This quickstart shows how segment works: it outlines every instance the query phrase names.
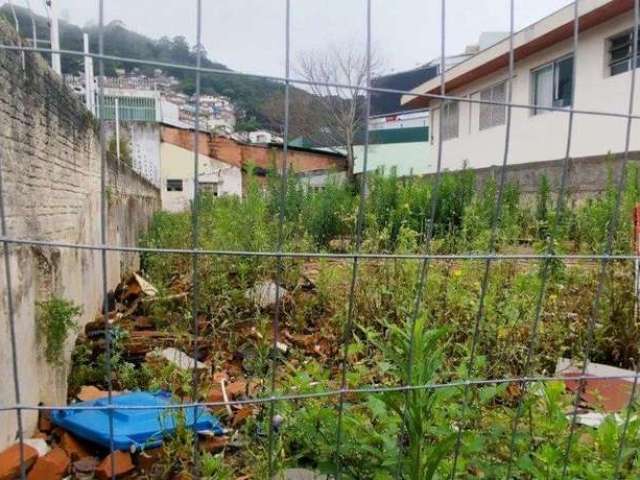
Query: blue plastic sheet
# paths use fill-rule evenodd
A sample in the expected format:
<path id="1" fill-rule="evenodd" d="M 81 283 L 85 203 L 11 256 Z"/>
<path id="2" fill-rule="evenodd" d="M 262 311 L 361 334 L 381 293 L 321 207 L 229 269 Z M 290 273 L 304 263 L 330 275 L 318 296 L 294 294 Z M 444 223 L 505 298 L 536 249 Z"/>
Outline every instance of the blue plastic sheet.
<path id="1" fill-rule="evenodd" d="M 145 449 L 159 446 L 164 438 L 175 434 L 177 424 L 196 431 L 210 430 L 219 435 L 223 434 L 223 430 L 217 418 L 202 407 L 171 408 L 125 409 L 116 407 L 147 406 L 163 406 L 172 404 L 171 395 L 165 392 L 153 393 L 145 392 L 134 393 L 112 396 L 113 436 L 114 448 L 118 450 Z M 84 410 L 78 407 L 108 406 L 107 398 L 73 404 L 78 409 L 68 410 L 54 410 L 51 414 L 52 422 L 78 437 L 108 448 L 110 444 L 109 410 Z"/>

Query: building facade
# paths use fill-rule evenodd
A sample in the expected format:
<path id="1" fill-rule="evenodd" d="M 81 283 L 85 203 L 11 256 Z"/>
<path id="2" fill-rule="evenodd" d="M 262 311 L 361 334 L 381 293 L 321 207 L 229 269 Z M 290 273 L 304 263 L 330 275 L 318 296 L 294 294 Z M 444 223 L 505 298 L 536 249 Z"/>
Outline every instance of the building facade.
<path id="1" fill-rule="evenodd" d="M 421 110 L 391 115 L 371 117 L 369 121 L 369 146 L 367 152 L 367 171 L 377 171 L 387 174 L 394 173 L 399 176 L 419 175 L 429 173 L 433 167 L 432 163 L 431 146 L 429 140 L 429 111 Z M 354 167 L 354 174 L 363 173 L 365 148 L 361 141 L 354 149 L 355 156 Z"/>
<path id="2" fill-rule="evenodd" d="M 160 181 L 162 206 L 163 210 L 177 212 L 189 210 L 194 197 L 195 185 L 195 176 L 194 131 L 190 129 L 161 125 L 160 160 Z M 216 195 L 242 195 L 242 171 L 241 164 L 236 162 L 226 162 L 212 156 L 210 150 L 210 135 L 202 131 L 198 136 L 198 173 L 197 182 L 199 191 Z"/>
<path id="3" fill-rule="evenodd" d="M 626 114 L 629 108 L 632 47 L 633 41 L 633 0 L 581 0 L 579 4 L 580 30 L 578 51 L 573 53 L 574 4 L 570 5 L 514 34 L 515 59 L 515 74 L 512 80 L 512 100 L 514 104 L 536 106 L 531 108 L 513 107 L 508 161 L 509 165 L 561 160 L 566 156 L 569 116 L 568 109 Z M 404 95 L 403 104 L 417 108 L 428 106 L 431 110 L 431 145 L 428 163 L 435 172 L 435 158 L 440 135 L 443 141 L 442 152 L 443 169 L 454 170 L 467 166 L 476 169 L 503 164 L 507 114 L 507 106 L 457 101 L 440 102 L 434 99 Z M 509 43 L 507 39 L 483 50 L 445 72 L 446 94 L 471 100 L 507 102 Z M 574 158 L 614 155 L 624 151 L 627 122 L 626 118 L 575 113 L 570 156 Z M 420 94 L 439 94 L 441 81 L 439 76 L 412 90 Z M 640 150 L 640 126 L 633 122 L 630 151 Z M 640 111 L 640 93 L 634 97 L 634 112 Z M 545 107 L 555 108 L 559 111 L 548 111 Z M 442 133 L 439 127 L 442 114 Z"/>
<path id="4" fill-rule="evenodd" d="M 284 146 L 278 143 L 264 144 L 253 144 L 240 141 L 225 135 L 218 135 L 202 130 L 197 136 L 198 148 L 198 187 L 200 192 L 206 192 L 215 195 L 244 195 L 250 176 L 263 186 L 266 182 L 269 171 L 280 171 L 286 158 L 290 174 L 296 175 L 311 188 L 322 188 L 328 180 L 342 181 L 346 176 L 347 163 L 344 155 L 337 153 L 305 148 L 289 147 L 285 158 Z M 193 129 L 178 127 L 173 125 L 163 124 L 161 128 L 160 163 L 160 183 L 163 209 L 170 211 L 184 211 L 189 209 L 194 196 L 194 151 L 196 136 Z"/>

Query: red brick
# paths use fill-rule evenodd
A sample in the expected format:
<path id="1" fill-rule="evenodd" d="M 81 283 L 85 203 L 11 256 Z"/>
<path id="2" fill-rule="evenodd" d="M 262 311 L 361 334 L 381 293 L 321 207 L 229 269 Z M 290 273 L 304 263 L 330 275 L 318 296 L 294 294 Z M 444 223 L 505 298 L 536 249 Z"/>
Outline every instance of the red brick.
<path id="1" fill-rule="evenodd" d="M 39 458 L 32 469 L 27 476 L 27 480 L 61 480 L 68 472 L 70 464 L 70 459 L 66 453 L 62 448 L 55 448 L 45 456 Z"/>
<path id="2" fill-rule="evenodd" d="M 90 456 L 90 454 L 80 441 L 67 432 L 64 432 L 62 435 L 60 444 L 72 461 L 76 461 L 86 457 Z"/>
<path id="3" fill-rule="evenodd" d="M 242 381 L 237 381 L 225 386 L 226 391 L 229 398 L 235 398 L 245 393 L 247 388 L 246 382 Z"/>
<path id="4" fill-rule="evenodd" d="M 20 444 L 15 444 L 0 453 L 0 480 L 12 480 L 20 474 Z M 34 464 L 38 457 L 38 453 L 36 449 L 27 445 L 23 445 L 24 465 L 26 471 Z"/>
<path id="5" fill-rule="evenodd" d="M 130 472 L 135 469 L 135 467 L 132 462 L 131 455 L 127 452 L 116 451 L 104 458 L 95 470 L 96 477 L 100 480 L 110 480 L 113 475 L 120 476 Z M 115 460 L 115 468 L 112 472 L 112 456 Z"/>
<path id="6" fill-rule="evenodd" d="M 249 405 L 243 407 L 235 413 L 232 422 L 232 427 L 236 428 L 242 424 L 249 417 L 253 414 L 253 407 Z"/>
<path id="7" fill-rule="evenodd" d="M 229 438 L 225 436 L 218 436 L 214 437 L 210 437 L 200 441 L 200 448 L 205 451 L 213 453 L 221 450 L 226 447 L 229 442 Z"/>

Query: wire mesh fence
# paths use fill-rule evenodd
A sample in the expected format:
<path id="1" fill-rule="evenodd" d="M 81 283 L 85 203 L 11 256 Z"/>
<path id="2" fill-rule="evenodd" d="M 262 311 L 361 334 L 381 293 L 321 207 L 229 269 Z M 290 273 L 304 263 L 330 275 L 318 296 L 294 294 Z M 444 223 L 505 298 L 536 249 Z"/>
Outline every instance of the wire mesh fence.
<path id="1" fill-rule="evenodd" d="M 446 0 L 440 0 L 440 93 L 419 93 L 372 86 L 372 1 L 366 0 L 366 74 L 363 85 L 335 83 L 329 86 L 363 93 L 365 118 L 369 117 L 372 93 L 402 94 L 437 101 L 504 107 L 506 112 L 503 155 L 489 216 L 489 233 L 481 247 L 475 252 L 446 252 L 437 244 L 436 219 L 443 199 L 441 194 L 448 167 L 444 135 L 437 135 L 436 171 L 431 177 L 433 193 L 425 206 L 425 227 L 418 250 L 392 253 L 366 248 L 369 128 L 364 129 L 363 172 L 357 179 L 357 204 L 350 252 L 287 251 L 287 195 L 290 176 L 289 153 L 291 88 L 310 84 L 291 75 L 291 8 L 291 0 L 285 0 L 285 70 L 280 78 L 202 67 L 202 48 L 197 48 L 195 65 L 176 64 L 104 54 L 105 0 L 99 0 L 99 51 L 95 53 L 67 50 L 58 51 L 62 56 L 90 57 L 97 61 L 100 76 L 105 77 L 105 62 L 180 69 L 194 76 L 195 98 L 194 139 L 200 130 L 201 79 L 205 74 L 277 81 L 283 89 L 283 161 L 277 176 L 279 201 L 273 249 L 202 249 L 203 234 L 199 216 L 202 210 L 199 178 L 199 141 L 193 141 L 194 196 L 190 221 L 190 248 L 129 247 L 107 243 L 107 199 L 104 115 L 98 115 L 101 126 L 101 186 L 100 245 L 87 245 L 14 237 L 7 227 L 3 187 L 0 175 L 0 206 L 7 306 L 11 339 L 15 405 L 0 405 L 0 411 L 16 411 L 22 459 L 24 455 L 22 416 L 25 411 L 72 410 L 100 410 L 109 413 L 111 448 L 114 452 L 114 411 L 158 409 L 158 405 L 113 407 L 112 326 L 109 319 L 107 253 L 116 251 L 154 255 L 178 255 L 190 258 L 193 359 L 198 359 L 199 318 L 209 266 L 203 269 L 202 260 L 223 261 L 250 259 L 267 263 L 275 285 L 275 298 L 279 300 L 288 262 L 308 259 L 344 262 L 348 266 L 339 344 L 336 349 L 331 387 L 303 392 L 285 391 L 279 376 L 288 366 L 279 352 L 283 336 L 283 302 L 276 301 L 273 313 L 265 388 L 256 397 L 229 401 L 203 401 L 196 361 L 193 366 L 190 402 L 164 406 L 168 411 L 192 409 L 196 417 L 200 408 L 234 405 L 258 405 L 263 411 L 266 463 L 264 478 L 272 478 L 282 470 L 279 419 L 282 411 L 312 400 L 327 400 L 335 416 L 326 419 L 332 431 L 330 475 L 335 478 L 361 478 L 353 471 L 351 462 L 374 462 L 376 451 L 353 455 L 353 444 L 358 442 L 358 417 L 346 417 L 348 408 L 391 394 L 399 394 L 393 408 L 397 424 L 392 438 L 380 441 L 394 444 L 396 457 L 388 461 L 386 478 L 481 478 L 485 473 L 473 470 L 469 458 L 482 455 L 482 446 L 472 444 L 470 432 L 495 428 L 497 424 L 483 424 L 481 406 L 486 389 L 517 389 L 496 446 L 504 478 L 543 478 L 527 468 L 521 452 L 528 450 L 540 458 L 549 452 L 536 450 L 536 435 L 523 433 L 522 423 L 533 429 L 531 400 L 552 395 L 540 386 L 566 380 L 566 376 L 543 374 L 536 368 L 551 278 L 558 263 L 586 264 L 594 273 L 592 304 L 576 347 L 579 372 L 571 378 L 578 383 L 568 415 L 568 424 L 558 432 L 544 432 L 562 445 L 561 454 L 541 460 L 561 467 L 544 478 L 584 478 L 570 468 L 579 442 L 578 414 L 586 380 L 632 380 L 632 391 L 615 435 L 600 441 L 611 442 L 611 478 L 634 478 L 639 475 L 637 453 L 627 451 L 631 435 L 636 437 L 634 401 L 639 373 L 594 376 L 588 369 L 601 323 L 601 310 L 616 287 L 609 282 L 615 266 L 639 260 L 636 254 L 616 250 L 616 234 L 624 219 L 620 218 L 632 133 L 634 106 L 638 41 L 632 41 L 628 113 L 577 108 L 513 102 L 513 83 L 516 76 L 515 0 L 509 0 L 509 28 L 505 101 L 492 101 L 453 94 L 447 91 L 446 47 Z M 25 405 L 22 401 L 15 326 L 17 319 L 13 303 L 12 280 L 16 274 L 10 263 L 10 249 L 20 245 L 96 251 L 101 255 L 106 361 L 107 405 L 90 407 Z M 513 110 L 550 111 L 567 116 L 566 143 L 552 221 L 536 253 L 507 253 L 500 251 L 499 238 L 507 188 L 507 168 L 511 160 Z M 567 201 L 575 118 L 581 116 L 624 119 L 625 143 L 618 177 L 613 180 L 615 194 L 605 227 L 607 236 L 602 251 L 590 253 L 559 253 L 557 240 L 568 205 Z M 362 278 L 364 269 L 377 264 L 413 265 L 411 284 L 404 285 L 409 307 L 402 310 L 406 350 L 398 373 L 399 382 L 357 383 L 351 374 L 359 367 L 353 363 L 354 337 L 361 329 L 357 309 L 367 302 L 367 284 Z M 535 291 L 520 351 L 521 375 L 511 376 L 497 368 L 487 376 L 485 337 L 492 313 L 487 311 L 489 299 L 500 288 L 494 273 L 505 265 L 519 265 L 538 270 L 529 287 Z M 441 266 L 456 264 L 481 272 L 471 291 L 478 290 L 471 317 L 465 319 L 472 334 L 459 347 L 454 369 L 444 375 L 427 374 L 430 359 L 442 338 L 426 334 L 423 318 L 436 315 L 433 307 L 443 300 L 434 285 L 434 271 Z M 571 51 L 575 59 L 580 49 L 582 0 L 573 4 Z M 435 420 L 434 403 L 454 398 L 435 433 L 424 426 Z M 7 51 L 52 54 L 52 49 L 38 47 L 34 45 L 1 45 Z M 202 46 L 202 0 L 196 0 L 196 46 Z M 633 31 L 637 33 L 640 22 L 639 0 L 633 0 Z M 196 443 L 193 448 L 194 477 L 200 478 L 199 450 Z M 574 60 L 571 91 L 575 95 L 579 64 Z M 103 85 L 99 86 L 99 105 L 105 105 Z M 439 132 L 443 132 L 444 115 L 438 115 Z M 19 477 L 25 480 L 27 473 L 23 465 Z"/>

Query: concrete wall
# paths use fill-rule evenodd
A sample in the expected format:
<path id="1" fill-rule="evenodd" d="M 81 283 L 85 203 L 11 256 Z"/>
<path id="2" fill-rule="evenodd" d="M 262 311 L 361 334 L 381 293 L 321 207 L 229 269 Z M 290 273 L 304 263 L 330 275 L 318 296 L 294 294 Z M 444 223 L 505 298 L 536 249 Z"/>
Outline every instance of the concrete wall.
<path id="1" fill-rule="evenodd" d="M 610 181 L 617 181 L 622 163 L 622 154 L 615 155 L 601 156 L 573 159 L 569 161 L 565 191 L 570 202 L 574 202 L 598 195 L 605 191 Z M 563 166 L 563 160 L 553 160 L 555 161 L 537 162 L 511 165 L 506 168 L 506 181 L 517 184 L 524 200 L 532 200 L 538 192 L 542 176 L 547 176 L 551 193 L 557 193 L 560 188 Z M 475 170 L 476 183 L 479 190 L 486 181 L 492 178 L 498 183 L 501 175 L 501 167 L 490 167 Z M 640 152 L 629 152 L 629 165 L 637 165 L 640 160 Z"/>
<path id="2" fill-rule="evenodd" d="M 96 245 L 101 243 L 100 218 L 100 160 L 97 127 L 91 116 L 37 54 L 25 53 L 23 70 L 21 53 L 0 49 L 0 157 L 8 236 L 14 238 Z M 101 253 L 96 251 L 29 245 L 11 245 L 9 253 L 21 403 L 27 405 L 66 403 L 68 366 L 74 339 L 69 337 L 64 354 L 65 363 L 60 368 L 49 364 L 43 356 L 43 343 L 36 329 L 36 302 L 57 295 L 82 306 L 81 326 L 94 318 L 102 303 L 102 276 Z M 110 165 L 107 171 L 107 243 L 133 246 L 160 204 L 158 189 L 129 169 Z M 5 267 L 2 261 L 0 271 L 0 406 L 15 405 Z M 136 267 L 137 255 L 111 252 L 107 256 L 107 276 L 109 289 L 115 286 L 124 270 Z M 17 432 L 16 413 L 8 411 L 0 413 L 0 449 L 15 439 Z M 15 43 L 15 34 L 6 23 L 0 22 L 0 43 Z M 24 411 L 25 434 L 31 434 L 36 425 L 36 413 Z"/>
<path id="3" fill-rule="evenodd" d="M 408 143 L 397 143 L 370 145 L 368 149 L 367 170 L 372 171 L 381 169 L 388 174 L 394 167 L 398 176 L 420 175 L 432 172 L 436 170 L 435 161 L 435 155 L 433 155 L 433 146 L 428 142 L 412 142 Z M 358 145 L 354 147 L 355 158 L 354 165 L 354 172 L 359 173 L 363 172 L 364 152 L 364 146 Z"/>
<path id="4" fill-rule="evenodd" d="M 631 72 L 611 76 L 607 67 L 608 59 L 608 38 L 632 28 L 633 22 L 632 13 L 626 13 L 581 33 L 576 65 L 576 92 L 574 108 L 583 110 L 606 111 L 626 114 L 629 106 Z M 512 127 L 508 163 L 519 164 L 560 159 L 565 156 L 569 114 L 562 112 L 547 112 L 534 115 L 530 109 L 513 108 Z M 470 168 L 484 168 L 502 163 L 505 141 L 505 126 L 498 126 L 480 131 L 478 127 L 480 105 L 459 102 L 459 138 L 443 141 L 443 168 L 452 170 L 459 169 L 466 162 Z M 610 117 L 576 114 L 574 122 L 571 156 L 575 158 L 605 155 L 609 152 L 618 153 L 624 150 L 626 119 Z M 571 52 L 573 40 L 569 39 L 528 57 L 517 63 L 513 87 L 513 103 L 532 104 L 532 70 Z M 508 70 L 504 69 L 447 93 L 458 96 L 478 98 L 481 90 L 506 79 Z M 431 156 L 427 163 L 435 166 L 439 128 L 439 109 L 433 110 L 432 123 L 434 138 Z M 632 129 L 631 150 L 640 150 L 640 122 L 634 121 Z M 640 93 L 636 89 L 634 112 L 640 112 Z"/>
<path id="5" fill-rule="evenodd" d="M 120 127 L 121 140 L 129 143 L 131 151 L 132 161 L 132 169 L 147 179 L 156 186 L 160 187 L 160 124 L 153 122 L 121 122 Z M 107 142 L 115 136 L 115 122 L 110 121 L 105 123 L 105 127 Z"/>

